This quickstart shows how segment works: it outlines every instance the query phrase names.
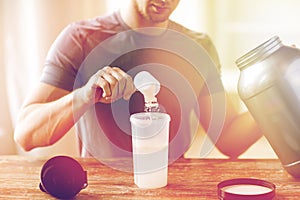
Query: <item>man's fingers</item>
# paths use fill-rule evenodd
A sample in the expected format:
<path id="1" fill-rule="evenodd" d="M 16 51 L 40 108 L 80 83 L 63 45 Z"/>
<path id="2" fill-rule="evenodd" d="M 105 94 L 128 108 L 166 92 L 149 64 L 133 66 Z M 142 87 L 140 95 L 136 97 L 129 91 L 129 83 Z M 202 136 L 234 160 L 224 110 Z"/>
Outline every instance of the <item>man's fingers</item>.
<path id="1" fill-rule="evenodd" d="M 122 79 L 121 83 L 123 84 L 121 84 L 122 90 L 122 95 L 125 100 L 128 100 L 131 96 L 136 90 L 133 83 L 132 77 L 130 76 L 122 70 L 119 68 L 112 68 L 116 71 L 121 75 Z"/>
<path id="2" fill-rule="evenodd" d="M 92 87 L 96 90 L 103 90 L 101 91 L 102 93 L 101 97 L 107 97 L 111 96 L 110 84 L 103 78 L 101 77 L 103 76 L 98 76 L 94 82 L 93 86 Z"/>
<path id="3" fill-rule="evenodd" d="M 96 101 L 101 101 L 101 98 L 103 98 L 104 102 L 109 101 L 111 102 L 122 97 L 127 100 L 128 100 L 135 91 L 135 89 L 132 78 L 129 75 L 119 68 L 115 67 L 111 67 L 107 66 L 98 71 L 94 76 L 93 88 L 96 89 L 96 93 L 98 100 Z M 99 91 L 97 92 L 100 88 L 104 91 L 102 91 L 102 96 L 99 95 Z"/>

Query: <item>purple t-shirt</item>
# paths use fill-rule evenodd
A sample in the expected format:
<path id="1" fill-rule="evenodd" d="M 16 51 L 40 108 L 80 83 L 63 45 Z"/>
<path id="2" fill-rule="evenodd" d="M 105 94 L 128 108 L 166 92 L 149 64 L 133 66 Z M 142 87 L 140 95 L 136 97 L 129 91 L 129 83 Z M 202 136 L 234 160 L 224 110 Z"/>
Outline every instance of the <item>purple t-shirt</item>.
<path id="1" fill-rule="evenodd" d="M 114 66 L 119 67 L 133 77 L 138 71 L 147 70 L 161 82 L 161 89 L 157 96 L 162 111 L 171 115 L 170 130 L 170 157 L 176 158 L 180 156 L 187 150 L 196 131 L 190 128 L 189 119 L 191 112 L 196 109 L 196 115 L 200 115 L 197 101 L 204 84 L 211 85 L 210 92 L 219 92 L 220 88 L 219 67 L 219 60 L 214 45 L 206 34 L 194 32 L 170 20 L 168 31 L 164 31 L 158 36 L 151 36 L 132 30 L 122 21 L 119 11 L 109 15 L 70 24 L 60 34 L 49 51 L 42 74 L 41 81 L 66 90 L 71 91 L 83 86 L 94 73 L 105 66 Z M 110 104 L 97 103 L 84 114 L 76 124 L 76 130 L 82 144 L 82 156 L 92 155 L 99 158 L 131 156 L 131 134 L 129 118 L 130 114 L 143 111 L 144 102 L 142 94 L 137 91 L 128 102 L 122 99 Z"/>

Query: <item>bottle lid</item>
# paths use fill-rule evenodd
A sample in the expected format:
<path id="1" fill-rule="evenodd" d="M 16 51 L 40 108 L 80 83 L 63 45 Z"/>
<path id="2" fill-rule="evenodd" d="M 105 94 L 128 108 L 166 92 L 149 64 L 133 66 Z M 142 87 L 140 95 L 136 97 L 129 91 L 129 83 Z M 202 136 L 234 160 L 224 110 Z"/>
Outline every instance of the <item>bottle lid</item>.
<path id="1" fill-rule="evenodd" d="M 263 180 L 251 178 L 238 178 L 236 179 L 231 179 L 220 182 L 217 187 L 218 187 L 218 195 L 219 199 L 230 200 L 238 199 L 241 200 L 251 199 L 260 200 L 270 200 L 274 198 L 275 196 L 275 186 L 273 183 Z"/>
<path id="2" fill-rule="evenodd" d="M 241 57 L 236 60 L 236 65 L 237 65 L 239 69 L 252 65 L 255 63 L 264 59 L 280 48 L 280 47 L 284 45 L 281 42 L 280 38 L 277 36 L 273 36 L 273 37 L 269 39 L 250 51 Z"/>

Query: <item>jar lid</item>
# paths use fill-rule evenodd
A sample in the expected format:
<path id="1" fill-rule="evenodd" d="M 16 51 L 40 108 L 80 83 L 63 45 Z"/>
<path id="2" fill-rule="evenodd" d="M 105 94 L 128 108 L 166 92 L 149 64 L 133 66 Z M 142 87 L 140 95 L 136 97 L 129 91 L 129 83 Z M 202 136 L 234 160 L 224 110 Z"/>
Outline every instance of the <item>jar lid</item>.
<path id="1" fill-rule="evenodd" d="M 244 67 L 252 65 L 257 62 L 263 60 L 277 50 L 282 46 L 283 46 L 279 37 L 277 36 L 273 36 L 273 37 L 261 44 L 244 55 L 236 60 L 236 64 L 238 67 L 240 69 L 245 68 Z"/>
<path id="2" fill-rule="evenodd" d="M 249 199 L 264 200 L 273 199 L 275 196 L 275 190 L 276 186 L 272 183 L 264 180 L 249 178 L 238 178 L 236 179 L 231 179 L 220 182 L 217 187 L 218 187 L 218 195 L 219 199 L 230 200 L 236 199 L 243 200 Z"/>

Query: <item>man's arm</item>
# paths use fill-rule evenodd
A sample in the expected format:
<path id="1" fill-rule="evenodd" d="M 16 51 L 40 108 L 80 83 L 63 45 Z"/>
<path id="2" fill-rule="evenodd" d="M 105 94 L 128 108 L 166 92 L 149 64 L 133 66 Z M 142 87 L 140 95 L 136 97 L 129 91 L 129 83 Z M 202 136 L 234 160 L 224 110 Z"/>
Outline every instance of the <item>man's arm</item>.
<path id="1" fill-rule="evenodd" d="M 120 98 L 129 99 L 132 94 L 135 90 L 131 77 L 118 68 L 105 67 L 92 76 L 86 85 L 78 89 L 71 92 L 43 83 L 39 83 L 36 89 L 28 97 L 20 111 L 16 126 L 14 135 L 15 141 L 21 145 L 26 151 L 28 151 L 36 147 L 48 146 L 53 144 L 65 135 L 68 131 L 85 112 L 90 106 L 97 102 L 106 103 L 110 103 Z"/>
<path id="2" fill-rule="evenodd" d="M 226 113 L 224 125 L 221 133 L 217 141 L 214 141 L 217 148 L 224 154 L 232 158 L 236 158 L 243 153 L 252 145 L 259 139 L 261 138 L 262 134 L 261 130 L 259 128 L 249 112 L 239 114 L 234 108 L 233 103 L 226 93 Z M 203 126 L 205 130 L 207 130 L 210 122 L 211 116 L 211 97 L 208 95 L 200 97 L 199 101 L 201 112 L 201 116 L 200 121 Z"/>
<path id="3" fill-rule="evenodd" d="M 258 127 L 256 123 L 249 112 L 246 112 L 241 114 L 237 114 L 230 116 L 228 121 L 225 125 L 219 139 L 216 144 L 217 148 L 223 153 L 229 157 L 236 158 L 243 153 L 252 145 L 261 138 L 262 134 L 261 130 Z"/>
<path id="4" fill-rule="evenodd" d="M 15 141 L 21 145 L 24 149 L 24 150 L 28 151 L 36 147 L 47 146 L 53 144 L 67 133 L 68 130 L 74 125 L 75 121 L 73 117 L 73 112 L 84 112 L 85 108 L 83 103 L 81 108 L 77 108 L 78 110 L 73 109 L 73 98 L 74 94 L 62 89 L 43 83 L 39 83 L 34 91 L 26 100 L 25 104 L 21 109 L 18 117 L 15 129 L 14 134 Z"/>

